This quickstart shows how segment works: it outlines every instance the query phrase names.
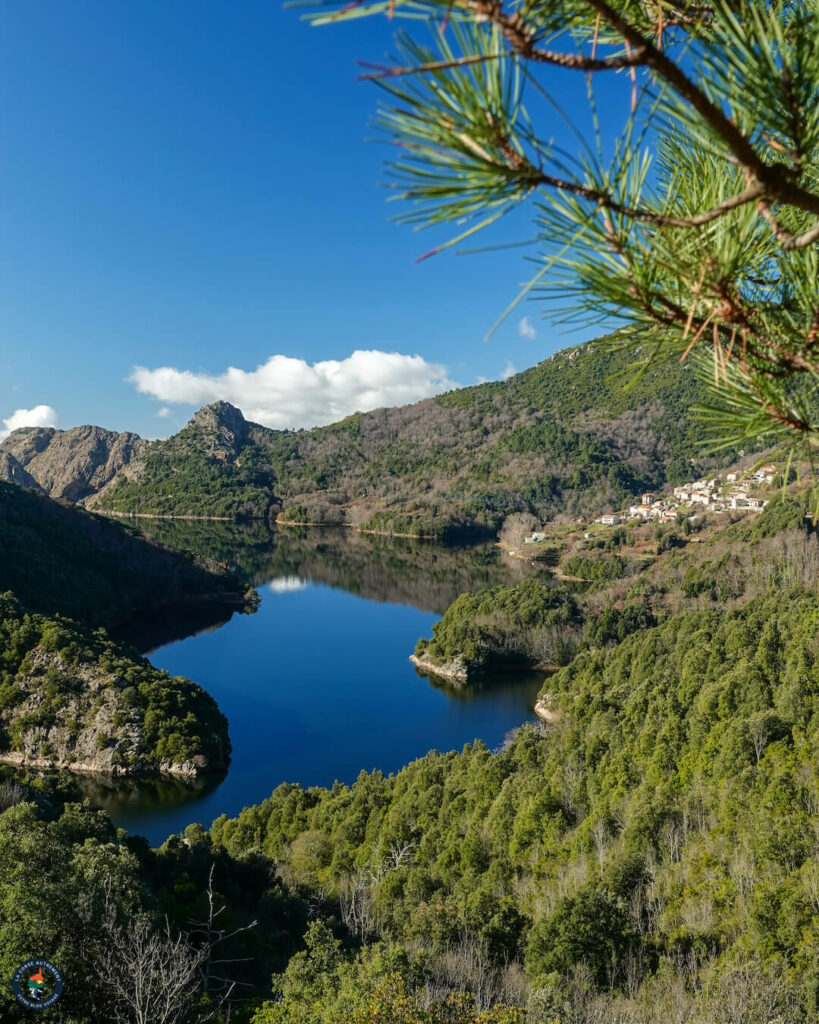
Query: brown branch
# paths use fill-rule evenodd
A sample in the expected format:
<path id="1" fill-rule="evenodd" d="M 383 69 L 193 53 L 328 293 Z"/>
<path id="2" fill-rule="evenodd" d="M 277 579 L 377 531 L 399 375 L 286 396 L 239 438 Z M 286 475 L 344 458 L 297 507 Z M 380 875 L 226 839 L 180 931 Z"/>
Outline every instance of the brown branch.
<path id="1" fill-rule="evenodd" d="M 798 235 L 794 235 L 783 228 L 768 204 L 760 199 L 758 209 L 763 218 L 768 222 L 776 239 L 786 251 L 804 248 L 819 240 L 819 224 L 814 225 L 813 227 Z"/>
<path id="2" fill-rule="evenodd" d="M 742 364 L 747 354 L 761 362 L 776 365 L 788 375 L 797 372 L 804 372 L 819 376 L 819 365 L 804 358 L 798 353 L 789 352 L 781 344 L 746 321 L 743 331 L 743 353 L 741 358 L 739 354 L 732 356 L 733 361 Z M 655 316 L 658 321 L 667 325 L 671 323 L 683 324 L 688 322 L 689 316 L 681 307 L 663 295 L 656 295 L 651 297 L 668 311 L 667 315 L 662 314 L 652 306 L 650 315 Z M 695 317 L 692 324 L 698 328 L 698 334 L 713 316 L 713 311 L 707 318 Z M 726 340 L 730 341 L 728 334 L 729 328 L 733 334 L 735 324 L 718 324 L 719 330 L 725 332 Z M 777 373 L 761 371 L 765 376 L 776 377 Z M 749 335 L 757 341 L 749 340 Z"/>
<path id="3" fill-rule="evenodd" d="M 482 0 L 473 3 L 468 2 L 462 5 L 476 10 L 477 14 L 496 25 L 501 31 L 509 44 L 513 53 L 526 59 L 559 67 L 590 72 L 636 68 L 644 63 L 640 50 L 624 55 L 597 58 L 594 54 L 590 57 L 538 48 L 535 44 L 535 34 L 525 23 L 519 14 L 507 16 L 499 2 L 484 4 Z M 362 66 L 373 68 L 373 73 L 360 76 L 362 80 L 376 80 L 461 67 L 507 57 L 509 53 L 469 55 L 449 60 L 434 61 L 418 66 L 384 66 L 358 62 Z"/>
<path id="4" fill-rule="evenodd" d="M 782 164 L 767 164 L 757 152 L 752 143 L 708 96 L 696 85 L 674 61 L 669 58 L 604 0 L 586 0 L 589 6 L 603 17 L 624 39 L 642 51 L 642 64 L 650 68 L 671 85 L 676 92 L 697 111 L 706 123 L 728 146 L 741 165 L 763 186 L 766 194 L 771 197 L 819 215 L 819 196 L 787 179 L 792 169 Z"/>
<path id="5" fill-rule="evenodd" d="M 524 52 L 513 46 L 514 53 L 534 61 L 570 69 L 589 71 L 615 70 L 638 67 L 644 63 L 639 53 L 635 54 L 602 58 L 592 58 L 581 55 L 534 49 Z M 436 61 L 416 66 L 401 66 L 385 67 L 376 65 L 376 73 L 359 76 L 364 80 L 374 80 L 449 69 L 509 57 L 509 52 L 496 54 L 470 55 L 449 60 Z M 373 67 L 373 65 L 359 61 L 360 66 Z"/>
<path id="6" fill-rule="evenodd" d="M 532 179 L 535 183 L 567 191 L 596 203 L 600 206 L 633 220 L 649 223 L 659 226 L 685 229 L 703 226 L 730 211 L 758 199 L 765 192 L 761 184 L 754 184 L 741 193 L 730 197 L 714 207 L 688 218 L 673 217 L 620 204 L 607 193 L 569 181 L 538 172 L 532 167 Z"/>

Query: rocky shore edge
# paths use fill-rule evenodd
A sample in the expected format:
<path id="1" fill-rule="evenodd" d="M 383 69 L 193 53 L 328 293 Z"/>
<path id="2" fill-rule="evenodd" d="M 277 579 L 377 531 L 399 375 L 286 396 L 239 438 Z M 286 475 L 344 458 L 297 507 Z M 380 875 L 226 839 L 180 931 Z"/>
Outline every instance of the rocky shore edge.
<path id="1" fill-rule="evenodd" d="M 0 763 L 18 769 L 31 769 L 49 771 L 65 771 L 86 775 L 133 777 L 168 775 L 192 780 L 207 774 L 212 774 L 226 769 L 224 764 L 213 764 L 199 757 L 181 763 L 163 762 L 156 765 L 145 763 L 124 767 L 119 765 L 87 761 L 72 761 L 67 759 L 31 756 L 21 751 L 7 751 L 0 753 Z"/>
<path id="2" fill-rule="evenodd" d="M 468 670 L 459 657 L 443 663 L 434 663 L 425 655 L 418 656 L 412 653 L 408 658 L 419 670 L 426 674 L 436 675 L 462 685 L 468 681 L 469 677 Z"/>

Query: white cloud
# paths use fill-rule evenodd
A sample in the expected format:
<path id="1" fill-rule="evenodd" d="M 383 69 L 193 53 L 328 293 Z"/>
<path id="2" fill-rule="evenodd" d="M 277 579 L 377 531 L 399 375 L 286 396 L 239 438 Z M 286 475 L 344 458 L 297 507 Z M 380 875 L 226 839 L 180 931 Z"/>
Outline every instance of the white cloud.
<path id="1" fill-rule="evenodd" d="M 442 364 L 431 363 L 420 357 L 374 350 L 357 350 L 343 360 L 327 360 L 309 364 L 304 360 L 275 354 L 252 372 L 232 367 L 220 374 L 213 375 L 168 367 L 153 369 L 136 366 L 128 379 L 139 391 L 166 403 L 200 406 L 218 400 L 225 400 L 239 407 L 249 420 L 275 428 L 306 427 L 331 423 L 357 411 L 411 403 L 456 387 Z"/>
<path id="2" fill-rule="evenodd" d="M 306 589 L 308 585 L 307 581 L 303 580 L 297 576 L 284 576 L 275 578 L 269 582 L 268 586 L 273 593 L 278 594 L 300 591 Z"/>
<path id="3" fill-rule="evenodd" d="M 511 362 L 507 360 L 505 367 L 500 376 L 501 380 L 505 381 L 516 374 L 518 372 L 515 366 Z"/>
<path id="4" fill-rule="evenodd" d="M 172 411 L 170 407 L 166 406 L 162 406 L 155 414 L 157 418 L 166 418 L 171 415 Z"/>
<path id="5" fill-rule="evenodd" d="M 537 336 L 536 330 L 530 318 L 528 317 L 523 317 L 518 324 L 518 333 L 520 337 L 530 340 L 534 340 Z"/>
<path id="6" fill-rule="evenodd" d="M 6 438 L 11 432 L 22 427 L 56 427 L 59 421 L 58 413 L 51 406 L 45 405 L 39 405 L 31 409 L 19 409 L 3 420 L 3 429 L 0 429 L 0 441 Z"/>

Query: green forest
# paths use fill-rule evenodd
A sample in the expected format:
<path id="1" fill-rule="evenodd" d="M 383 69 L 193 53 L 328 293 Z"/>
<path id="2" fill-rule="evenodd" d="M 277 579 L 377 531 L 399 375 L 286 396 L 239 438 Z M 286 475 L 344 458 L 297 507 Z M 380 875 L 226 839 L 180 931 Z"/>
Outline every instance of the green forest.
<path id="1" fill-rule="evenodd" d="M 806 517 L 803 493 L 776 498 L 760 516 L 682 528 L 582 537 L 575 547 L 585 559 L 625 557 L 640 547 L 640 571 L 577 582 L 534 576 L 477 589 L 453 600 L 422 649 L 440 659 L 459 657 L 476 670 L 548 661 L 552 667 L 539 699 L 549 710 L 548 724 L 525 724 L 497 751 L 477 742 L 457 751 L 432 751 L 393 775 L 363 771 L 354 784 L 310 789 L 283 783 L 261 804 L 171 837 L 157 850 L 113 827 L 106 814 L 83 802 L 70 779 L 18 773 L 0 784 L 0 902 L 15 911 L 2 924 L 3 961 L 11 964 L 39 942 L 89 983 L 66 993 L 55 1020 L 80 1024 L 133 1019 L 135 1002 L 161 1011 L 125 981 L 105 987 L 97 975 L 124 963 L 150 965 L 156 979 L 178 978 L 172 1022 L 227 1021 L 249 1024 L 663 1024 L 807 1022 L 819 1014 L 819 600 L 816 589 L 819 543 Z M 224 721 L 203 690 L 152 669 L 104 637 L 68 621 L 34 615 L 3 599 L 3 706 L 8 736 L 59 722 L 85 665 L 104 671 L 122 700 L 119 713 L 142 721 L 145 759 L 189 758 L 204 749 L 192 723 L 206 723 L 225 749 Z M 310 547 L 309 538 L 270 548 L 251 530 L 240 562 L 264 575 L 252 552 L 265 550 L 276 573 L 295 569 Z M 399 577 L 416 542 L 362 537 L 345 557 L 393 555 Z M 29 675 L 42 720 L 13 724 L 21 671 Z M 186 535 L 188 544 L 217 554 L 225 540 L 217 526 L 200 525 Z M 36 869 L 39 885 L 26 893 L 27 864 Z M 318 565 L 334 550 L 329 542 L 312 556 Z M 7 1019 L 23 1019 L 4 993 Z M 663 536 L 679 530 L 680 546 L 663 544 Z M 155 527 L 166 538 L 180 530 L 169 523 Z M 78 891 L 85 893 L 80 914 L 71 912 Z"/>
<path id="2" fill-rule="evenodd" d="M 420 964 L 443 985 L 488 987 L 485 1000 L 516 1003 L 538 1022 L 586 1020 L 596 1006 L 601 1019 L 661 1021 L 677 1000 L 683 1021 L 727 1020 L 732 1000 L 744 1000 L 741 1020 L 809 1020 L 819 1013 L 819 918 L 816 832 L 819 809 L 819 682 L 816 641 L 819 610 L 816 594 L 797 590 L 757 597 L 740 610 L 687 612 L 612 647 L 584 651 L 547 683 L 558 722 L 547 731 L 524 726 L 506 750 L 494 754 L 479 744 L 457 753 L 432 753 L 392 776 L 362 775 L 354 786 L 319 791 L 283 785 L 264 804 L 213 824 L 211 840 L 238 857 L 252 853 L 273 859 L 283 877 L 311 891 L 337 892 L 341 916 L 362 939 L 384 943 L 384 956 L 423 950 Z M 344 984 L 323 936 L 323 945 L 298 962 L 303 975 L 310 968 L 343 1006 Z M 295 1012 L 304 1006 L 294 979 L 286 974 L 278 985 Z M 342 1021 L 344 1013 L 331 1004 L 295 1020 Z M 393 973 L 388 960 L 373 987 Z M 259 1020 L 285 1020 L 273 1009 Z M 398 973 L 412 978 L 412 959 Z"/>

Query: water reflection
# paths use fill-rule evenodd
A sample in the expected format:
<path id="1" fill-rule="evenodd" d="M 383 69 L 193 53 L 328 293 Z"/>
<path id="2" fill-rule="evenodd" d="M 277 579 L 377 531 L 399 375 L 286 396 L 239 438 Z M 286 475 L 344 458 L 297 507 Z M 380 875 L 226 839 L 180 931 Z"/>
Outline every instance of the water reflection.
<path id="1" fill-rule="evenodd" d="M 416 667 L 415 672 L 430 685 L 446 694 L 450 699 L 462 701 L 479 700 L 489 695 L 496 697 L 503 696 L 519 700 L 523 694 L 527 696 L 528 706 L 533 706 L 546 674 L 542 671 L 520 671 L 478 676 L 471 680 L 468 686 L 455 682 L 450 679 Z"/>
<path id="2" fill-rule="evenodd" d="M 160 647 L 194 636 L 220 629 L 229 622 L 233 615 L 241 612 L 235 605 L 227 607 L 217 605 L 191 606 L 166 605 L 154 611 L 147 610 L 139 613 L 126 622 L 111 629 L 110 633 L 114 638 L 130 645 L 143 654 L 147 654 Z M 243 614 L 252 613 L 256 609 L 250 606 L 241 610 Z"/>
<path id="3" fill-rule="evenodd" d="M 143 821 L 147 816 L 159 821 L 164 815 L 185 807 L 188 814 L 192 804 L 216 791 L 226 778 L 227 772 L 216 773 L 194 779 L 154 776 L 124 777 L 97 773 L 90 774 L 32 769 L 20 769 L 0 764 L 0 780 L 17 780 L 44 792 L 43 799 L 48 800 L 47 793 L 68 801 L 80 801 L 85 799 L 107 811 L 119 826 L 128 828 L 132 814 L 136 814 L 136 820 Z"/>
<path id="4" fill-rule="evenodd" d="M 273 529 L 261 521 L 247 524 L 169 520 L 135 520 L 141 530 L 154 540 L 215 560 L 258 588 L 268 584 L 275 592 L 301 587 L 307 580 L 341 588 L 369 600 L 406 604 L 441 615 L 459 594 L 502 583 L 511 583 L 539 571 L 531 562 L 507 557 L 492 541 L 469 545 L 445 545 L 428 541 L 364 534 L 342 528 L 295 528 Z"/>
<path id="5" fill-rule="evenodd" d="M 194 805 L 217 791 L 226 779 L 227 771 L 190 780 L 166 776 L 160 777 L 127 778 L 101 775 L 75 776 L 79 796 L 106 810 L 119 826 L 138 832 L 146 821 L 151 821 L 155 832 L 174 831 L 178 823 L 178 811 L 184 807 L 184 817 L 195 817 Z"/>

